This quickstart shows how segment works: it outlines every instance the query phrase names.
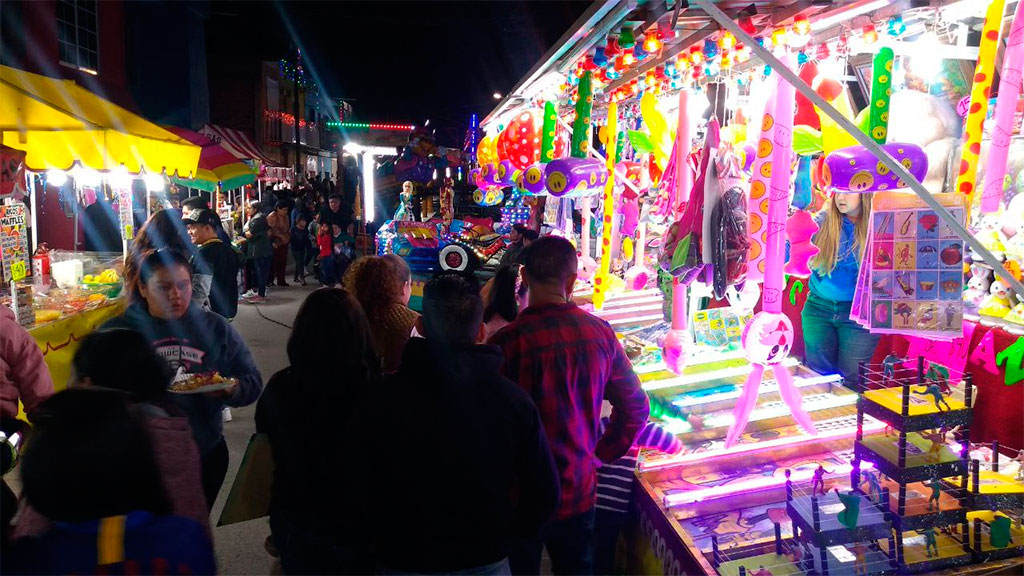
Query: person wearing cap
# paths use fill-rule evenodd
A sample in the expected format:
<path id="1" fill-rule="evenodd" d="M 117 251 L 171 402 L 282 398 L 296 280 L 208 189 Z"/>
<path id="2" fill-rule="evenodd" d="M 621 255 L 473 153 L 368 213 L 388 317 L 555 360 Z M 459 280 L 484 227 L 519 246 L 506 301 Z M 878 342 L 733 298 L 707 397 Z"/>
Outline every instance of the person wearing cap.
<path id="1" fill-rule="evenodd" d="M 181 202 L 181 210 L 183 214 L 202 209 L 211 210 L 207 198 L 208 194 L 201 193 L 200 195 L 187 198 Z M 231 244 L 231 237 L 222 225 L 214 228 L 217 236 L 221 241 L 227 244 Z"/>
<path id="2" fill-rule="evenodd" d="M 187 227 L 189 236 L 196 248 L 190 262 L 193 275 L 193 299 L 205 309 L 211 310 L 229 320 L 233 319 L 237 312 L 238 290 L 236 281 L 239 265 L 237 254 L 233 248 L 218 237 L 217 229 L 223 227 L 217 215 L 209 209 L 195 209 L 184 213 L 183 219 Z"/>

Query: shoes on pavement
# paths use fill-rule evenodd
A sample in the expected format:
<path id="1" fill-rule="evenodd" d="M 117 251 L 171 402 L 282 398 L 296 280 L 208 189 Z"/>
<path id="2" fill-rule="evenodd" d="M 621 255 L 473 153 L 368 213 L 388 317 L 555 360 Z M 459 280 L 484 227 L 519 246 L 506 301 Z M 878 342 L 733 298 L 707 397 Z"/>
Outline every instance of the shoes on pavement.
<path id="1" fill-rule="evenodd" d="M 241 295 L 239 299 L 246 299 L 246 300 L 254 297 L 258 295 L 258 293 L 254 290 L 251 289 Z"/>
<path id="2" fill-rule="evenodd" d="M 306 286 L 307 284 L 306 279 L 304 277 L 300 280 L 300 284 L 303 286 Z"/>
<path id="3" fill-rule="evenodd" d="M 283 287 L 289 287 L 290 285 L 286 282 L 280 282 L 282 283 L 277 283 L 276 286 Z"/>
<path id="4" fill-rule="evenodd" d="M 228 422 L 232 421 L 232 415 L 231 411 L 229 407 L 226 406 L 222 408 L 222 422 Z"/>

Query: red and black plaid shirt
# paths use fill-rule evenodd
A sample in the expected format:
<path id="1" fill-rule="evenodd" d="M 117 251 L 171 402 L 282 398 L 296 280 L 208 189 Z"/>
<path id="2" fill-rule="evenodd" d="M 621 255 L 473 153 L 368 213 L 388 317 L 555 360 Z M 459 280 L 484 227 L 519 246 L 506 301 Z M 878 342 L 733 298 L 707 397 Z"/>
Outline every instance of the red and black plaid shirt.
<path id="1" fill-rule="evenodd" d="M 601 462 L 610 462 L 624 455 L 647 420 L 649 413 L 648 399 L 609 323 L 578 309 L 574 304 L 549 304 L 529 307 L 511 324 L 495 334 L 489 343 L 501 346 L 504 352 L 504 374 L 521 385 L 533 399 L 540 413 L 560 477 L 562 497 L 554 518 L 562 519 L 586 512 L 596 504 L 596 471 Z M 601 406 L 605 398 L 612 404 L 613 410 L 606 432 L 599 437 Z"/>

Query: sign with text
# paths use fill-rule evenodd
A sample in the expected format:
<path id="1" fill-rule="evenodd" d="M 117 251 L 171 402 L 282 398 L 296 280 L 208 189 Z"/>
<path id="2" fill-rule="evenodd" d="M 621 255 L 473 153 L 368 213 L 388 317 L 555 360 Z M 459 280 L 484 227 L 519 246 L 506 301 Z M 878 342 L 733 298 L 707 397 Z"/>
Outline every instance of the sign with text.
<path id="1" fill-rule="evenodd" d="M 23 203 L 18 202 L 7 205 L 0 205 L 0 261 L 2 261 L 2 268 L 3 276 L 6 281 L 19 280 L 25 277 L 27 273 L 29 260 L 26 227 L 26 207 Z"/>

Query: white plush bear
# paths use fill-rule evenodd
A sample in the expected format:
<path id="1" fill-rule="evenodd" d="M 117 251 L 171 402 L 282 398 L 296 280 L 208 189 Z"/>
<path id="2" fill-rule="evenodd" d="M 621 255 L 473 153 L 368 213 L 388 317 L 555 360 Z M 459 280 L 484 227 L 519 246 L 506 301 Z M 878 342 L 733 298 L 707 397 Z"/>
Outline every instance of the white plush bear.
<path id="1" fill-rule="evenodd" d="M 965 313 L 976 315 L 981 307 L 983 302 L 989 294 L 990 283 L 990 270 L 984 266 L 972 265 L 971 270 L 972 275 L 968 283 L 968 287 L 963 296 Z"/>

